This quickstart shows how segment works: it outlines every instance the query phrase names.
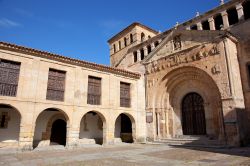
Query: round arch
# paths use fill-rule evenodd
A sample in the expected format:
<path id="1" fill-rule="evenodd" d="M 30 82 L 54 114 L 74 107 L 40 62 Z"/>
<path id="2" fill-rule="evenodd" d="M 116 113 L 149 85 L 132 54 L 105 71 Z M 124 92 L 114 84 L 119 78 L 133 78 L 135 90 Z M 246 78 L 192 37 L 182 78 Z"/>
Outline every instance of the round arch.
<path id="1" fill-rule="evenodd" d="M 20 126 L 22 117 L 21 113 L 17 108 L 10 104 L 0 103 L 0 146 L 9 147 L 18 147 L 19 140 L 20 136 Z"/>
<path id="2" fill-rule="evenodd" d="M 61 145 L 66 146 L 68 138 L 68 133 L 69 127 L 67 126 L 71 123 L 69 121 L 69 117 L 66 113 L 66 112 L 58 108 L 52 107 L 50 107 L 45 109 L 38 114 L 36 118 L 34 131 L 33 146 L 34 148 L 38 146 L 46 146 L 58 144 Z M 65 125 L 64 124 L 60 127 L 57 122 L 60 120 L 60 122 L 64 121 Z M 57 129 L 53 129 L 56 125 Z M 62 132 L 57 132 L 59 130 Z"/>
<path id="3" fill-rule="evenodd" d="M 173 70 L 164 76 L 160 79 L 155 92 L 153 103 L 156 109 L 158 108 L 162 108 L 163 119 L 166 118 L 166 123 L 163 130 L 173 137 L 180 135 L 183 135 L 181 120 L 182 115 L 181 112 L 181 105 L 183 97 L 187 94 L 194 92 L 199 94 L 204 99 L 204 103 L 206 118 L 207 134 L 217 138 L 223 132 L 222 117 L 221 115 L 222 109 L 221 93 L 213 78 L 206 72 L 201 69 L 194 67 L 181 67 Z"/>
<path id="4" fill-rule="evenodd" d="M 80 144 L 103 144 L 107 142 L 106 139 L 106 132 L 107 124 L 105 116 L 100 112 L 95 110 L 93 110 L 85 113 L 82 117 L 80 121 L 80 125 L 79 140 Z"/>
<path id="5" fill-rule="evenodd" d="M 115 120 L 115 124 L 114 133 L 115 139 L 120 138 L 122 142 L 131 143 L 135 142 L 136 138 L 136 125 L 134 117 L 131 114 L 124 112 L 118 115 Z"/>

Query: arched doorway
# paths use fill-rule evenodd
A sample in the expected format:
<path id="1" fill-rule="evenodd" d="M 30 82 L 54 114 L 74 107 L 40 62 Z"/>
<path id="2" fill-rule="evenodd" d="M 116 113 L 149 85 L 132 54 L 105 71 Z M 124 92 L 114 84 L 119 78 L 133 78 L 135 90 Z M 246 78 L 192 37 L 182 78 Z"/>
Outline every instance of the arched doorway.
<path id="1" fill-rule="evenodd" d="M 204 102 L 203 98 L 197 93 L 191 92 L 193 93 L 189 93 L 183 98 L 182 103 L 182 124 L 183 134 L 186 135 L 205 135 L 206 133 L 206 123 L 205 119 Z"/>
<path id="2" fill-rule="evenodd" d="M 14 147 L 18 146 L 19 137 L 20 133 L 20 129 L 21 117 L 20 113 L 13 107 L 9 105 L 1 104 L 0 105 L 0 148 L 3 147 Z"/>
<path id="3" fill-rule="evenodd" d="M 53 145 L 61 145 L 65 146 L 66 145 L 67 131 L 67 127 L 68 117 L 64 112 L 54 108 L 49 108 L 44 110 L 44 111 L 40 113 L 36 120 L 36 124 L 35 129 L 33 143 L 33 148 L 46 146 Z"/>
<path id="4" fill-rule="evenodd" d="M 55 144 L 54 143 L 62 145 L 64 145 L 65 147 L 66 143 L 66 122 L 64 120 L 60 119 L 59 119 L 55 121 L 54 120 L 51 130 L 51 135 L 50 140 L 51 144 Z"/>
<path id="5" fill-rule="evenodd" d="M 80 123 L 80 127 L 79 140 L 81 144 L 100 144 L 100 145 L 104 143 L 104 139 L 103 141 L 104 136 L 105 124 L 106 122 L 104 117 L 102 114 L 95 111 L 90 111 L 83 116 Z"/>
<path id="6" fill-rule="evenodd" d="M 115 125 L 115 138 L 120 138 L 122 142 L 131 143 L 133 143 L 132 122 L 128 115 L 121 113 L 123 114 L 120 114 L 116 120 Z"/>

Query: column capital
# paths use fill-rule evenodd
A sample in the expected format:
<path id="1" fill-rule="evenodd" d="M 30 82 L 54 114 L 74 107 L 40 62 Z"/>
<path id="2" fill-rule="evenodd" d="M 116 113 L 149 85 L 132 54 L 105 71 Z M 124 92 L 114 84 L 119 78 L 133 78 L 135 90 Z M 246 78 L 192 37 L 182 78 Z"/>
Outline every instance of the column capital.
<path id="1" fill-rule="evenodd" d="M 243 9 L 243 7 L 241 3 L 240 3 L 236 5 L 236 10 L 238 10 Z"/>
<path id="2" fill-rule="evenodd" d="M 215 20 L 213 19 L 215 18 L 211 17 L 209 19 L 208 17 L 208 22 L 211 22 Z"/>
<path id="3" fill-rule="evenodd" d="M 224 11 L 222 11 L 221 14 L 223 16 L 227 16 L 228 14 L 226 10 Z"/>

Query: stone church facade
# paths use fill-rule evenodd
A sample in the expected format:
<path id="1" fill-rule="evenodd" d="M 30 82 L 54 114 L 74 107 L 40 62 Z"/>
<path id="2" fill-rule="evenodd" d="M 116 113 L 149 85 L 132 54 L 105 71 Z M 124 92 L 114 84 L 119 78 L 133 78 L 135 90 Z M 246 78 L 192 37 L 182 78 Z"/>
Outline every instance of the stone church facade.
<path id="1" fill-rule="evenodd" d="M 250 137 L 250 90 L 250 56 L 249 52 L 250 36 L 250 0 L 232 0 L 227 3 L 221 1 L 221 5 L 209 11 L 190 20 L 161 33 L 139 23 L 134 23 L 124 29 L 109 40 L 111 67 L 74 59 L 50 53 L 3 42 L 0 42 L 0 147 L 18 147 L 25 150 L 56 144 L 64 145 L 68 148 L 80 147 L 86 144 L 114 144 L 123 142 L 134 143 L 139 142 L 184 139 L 188 136 L 196 136 L 205 137 L 209 140 L 214 140 L 224 145 L 240 146 L 249 143 Z"/>
<path id="2" fill-rule="evenodd" d="M 249 61 L 250 23 L 249 15 L 250 11 L 250 1 L 244 0 L 232 0 L 226 3 L 222 0 L 220 6 L 201 15 L 197 13 L 196 17 L 188 21 L 181 24 L 177 24 L 172 28 L 164 32 L 159 33 L 154 30 L 139 23 L 133 23 L 109 40 L 111 65 L 114 67 L 139 72 L 145 80 L 145 87 L 146 97 L 145 101 L 146 113 L 147 139 L 161 141 L 175 139 L 185 139 L 193 135 L 206 136 L 210 140 L 216 140 L 221 143 L 231 145 L 243 145 L 249 142 L 249 135 L 250 105 L 249 101 L 250 73 Z"/>

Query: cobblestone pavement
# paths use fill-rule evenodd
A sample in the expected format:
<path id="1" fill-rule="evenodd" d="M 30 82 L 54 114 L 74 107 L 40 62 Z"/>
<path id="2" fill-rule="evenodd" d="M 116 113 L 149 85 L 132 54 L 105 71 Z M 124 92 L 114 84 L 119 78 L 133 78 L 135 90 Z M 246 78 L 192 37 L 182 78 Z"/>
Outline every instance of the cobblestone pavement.
<path id="1" fill-rule="evenodd" d="M 127 145 L 96 147 L 88 147 L 72 150 L 60 150 L 63 148 L 47 150 L 34 151 L 18 153 L 8 153 L 8 151 L 3 152 L 4 150 L 0 148 L 0 165 L 7 166 L 53 166 L 57 165 L 68 166 L 103 166 L 150 166 L 173 165 L 203 165 L 234 166 L 238 165 L 245 166 L 250 166 L 250 147 L 243 148 L 225 149 L 198 148 L 182 147 L 170 147 L 166 145 L 157 145 L 129 144 Z"/>

